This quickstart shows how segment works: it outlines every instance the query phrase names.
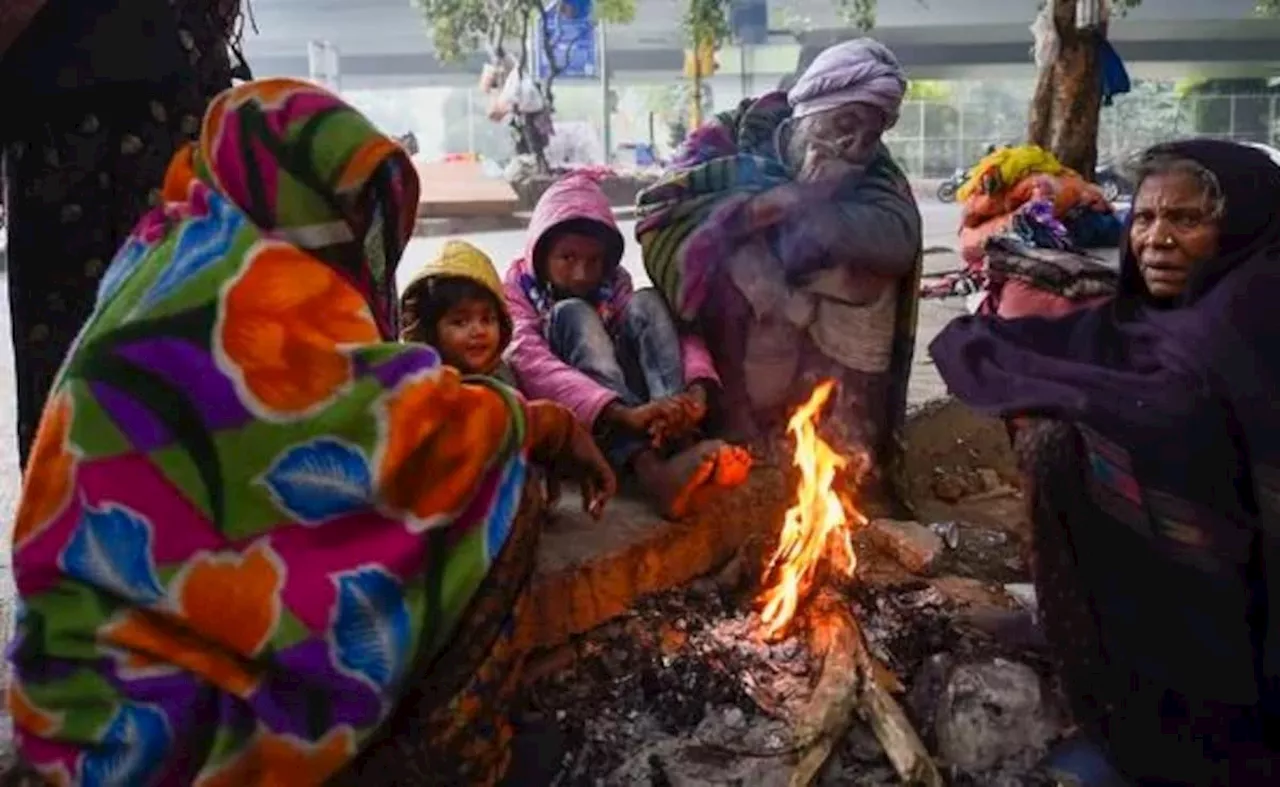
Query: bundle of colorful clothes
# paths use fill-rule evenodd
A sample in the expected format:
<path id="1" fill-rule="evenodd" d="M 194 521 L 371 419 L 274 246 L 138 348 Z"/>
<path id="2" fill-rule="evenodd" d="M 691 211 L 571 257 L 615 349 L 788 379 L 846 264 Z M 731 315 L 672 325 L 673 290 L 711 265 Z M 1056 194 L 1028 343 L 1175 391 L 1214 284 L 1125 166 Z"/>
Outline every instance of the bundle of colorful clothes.
<path id="1" fill-rule="evenodd" d="M 963 205 L 960 245 L 965 268 L 926 284 L 925 297 L 942 297 L 983 292 L 982 311 L 1011 317 L 1031 314 L 1052 315 L 1066 313 L 1114 292 L 1115 275 L 1105 256 L 1093 257 L 1084 250 L 1118 247 L 1123 224 L 1100 190 L 1058 160 L 1053 154 L 1035 145 L 999 149 L 980 161 L 957 193 Z"/>
<path id="2" fill-rule="evenodd" d="M 984 258 L 986 240 L 994 236 L 1011 232 L 1040 248 L 1081 249 L 1117 246 L 1122 225 L 1100 189 L 1060 163 L 1053 154 L 1033 144 L 997 150 L 979 161 L 957 194 L 963 205 L 960 239 L 963 258 L 971 266 L 979 266 Z"/>
<path id="3" fill-rule="evenodd" d="M 1118 248 L 1095 250 L 1092 254 L 1074 250 L 1039 247 L 1015 235 L 999 235 L 987 240 L 983 273 L 983 298 L 977 313 L 994 314 L 1008 318 L 1027 316 L 1060 316 L 1093 304 L 1113 295 L 1118 285 Z"/>

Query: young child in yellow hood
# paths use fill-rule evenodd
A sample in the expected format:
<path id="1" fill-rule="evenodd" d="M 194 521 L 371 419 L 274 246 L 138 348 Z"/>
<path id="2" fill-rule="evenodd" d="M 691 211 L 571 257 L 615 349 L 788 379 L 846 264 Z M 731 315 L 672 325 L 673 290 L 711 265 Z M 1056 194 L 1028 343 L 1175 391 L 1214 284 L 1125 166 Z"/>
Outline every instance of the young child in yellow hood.
<path id="1" fill-rule="evenodd" d="M 447 242 L 437 257 L 430 261 L 404 292 L 401 299 L 401 340 L 430 344 L 436 348 L 445 363 L 466 374 L 491 376 L 516 387 L 516 380 L 501 357 L 512 337 L 512 323 L 507 307 L 500 278 L 490 258 L 478 248 L 464 241 Z"/>

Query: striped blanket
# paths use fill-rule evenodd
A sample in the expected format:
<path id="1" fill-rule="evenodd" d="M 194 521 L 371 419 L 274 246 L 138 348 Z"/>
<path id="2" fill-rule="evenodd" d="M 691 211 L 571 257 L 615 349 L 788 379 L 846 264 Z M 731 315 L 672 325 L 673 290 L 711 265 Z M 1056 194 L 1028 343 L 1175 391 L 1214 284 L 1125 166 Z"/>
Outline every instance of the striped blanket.
<path id="1" fill-rule="evenodd" d="M 676 154 L 671 170 L 662 180 L 639 194 L 637 236 L 650 279 L 665 295 L 678 317 L 691 323 L 704 301 L 719 260 L 752 236 L 749 206 L 752 198 L 790 181 L 790 176 L 773 149 L 776 128 L 790 115 L 784 93 L 774 93 L 717 116 L 713 122 L 695 131 Z"/>

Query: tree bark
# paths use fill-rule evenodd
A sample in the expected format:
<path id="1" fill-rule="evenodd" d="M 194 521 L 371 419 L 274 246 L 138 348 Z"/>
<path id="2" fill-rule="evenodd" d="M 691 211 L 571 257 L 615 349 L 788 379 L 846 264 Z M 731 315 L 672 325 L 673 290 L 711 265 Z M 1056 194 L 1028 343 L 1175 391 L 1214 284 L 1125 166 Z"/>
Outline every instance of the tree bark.
<path id="1" fill-rule="evenodd" d="M 1086 178 L 1092 179 L 1097 159 L 1097 141 L 1101 103 L 1101 65 L 1098 46 L 1106 34 L 1105 27 L 1091 30 L 1077 30 L 1075 24 L 1076 0 L 1052 0 L 1054 25 L 1060 40 L 1059 52 L 1054 61 L 1040 73 L 1030 111 L 1028 135 L 1029 141 L 1053 152 L 1063 164 L 1075 170 Z"/>
<path id="2" fill-rule="evenodd" d="M 21 123 L 6 115 L 3 132 L 9 226 L 8 247 L 11 326 L 17 382 L 19 455 L 24 466 L 49 389 L 68 349 L 93 308 L 99 281 L 120 245 L 150 203 L 176 148 L 198 134 L 201 116 L 210 98 L 231 84 L 228 38 L 239 4 L 216 0 L 140 1 L 127 11 L 99 11 L 103 4 L 51 0 L 0 63 L 0 95 L 26 94 Z M 30 74 L 57 72 L 38 87 L 26 87 Z"/>

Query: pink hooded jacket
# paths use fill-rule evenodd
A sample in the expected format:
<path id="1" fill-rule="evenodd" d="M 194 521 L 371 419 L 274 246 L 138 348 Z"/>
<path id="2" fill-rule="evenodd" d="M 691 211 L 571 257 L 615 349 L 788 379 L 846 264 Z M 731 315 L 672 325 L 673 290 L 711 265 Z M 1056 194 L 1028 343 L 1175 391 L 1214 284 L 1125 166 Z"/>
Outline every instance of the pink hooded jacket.
<path id="1" fill-rule="evenodd" d="M 534 277 L 533 254 L 538 241 L 548 230 L 565 221 L 584 218 L 598 221 L 616 230 L 617 225 L 606 197 L 594 179 L 584 175 L 570 175 L 554 183 L 539 200 L 531 217 L 524 255 L 513 262 L 505 275 L 504 286 L 506 298 L 513 322 L 513 338 L 505 357 L 526 396 L 531 399 L 549 399 L 570 408 L 582 423 L 592 426 L 603 409 L 619 397 L 578 369 L 563 362 L 553 351 L 545 336 L 545 315 L 539 312 L 520 281 L 524 277 Z M 681 341 L 686 381 L 704 380 L 719 381 L 710 355 L 701 338 L 684 334 Z M 619 263 L 612 273 L 608 285 L 613 295 L 605 311 L 614 320 L 623 314 L 632 296 L 633 286 L 629 273 Z"/>

